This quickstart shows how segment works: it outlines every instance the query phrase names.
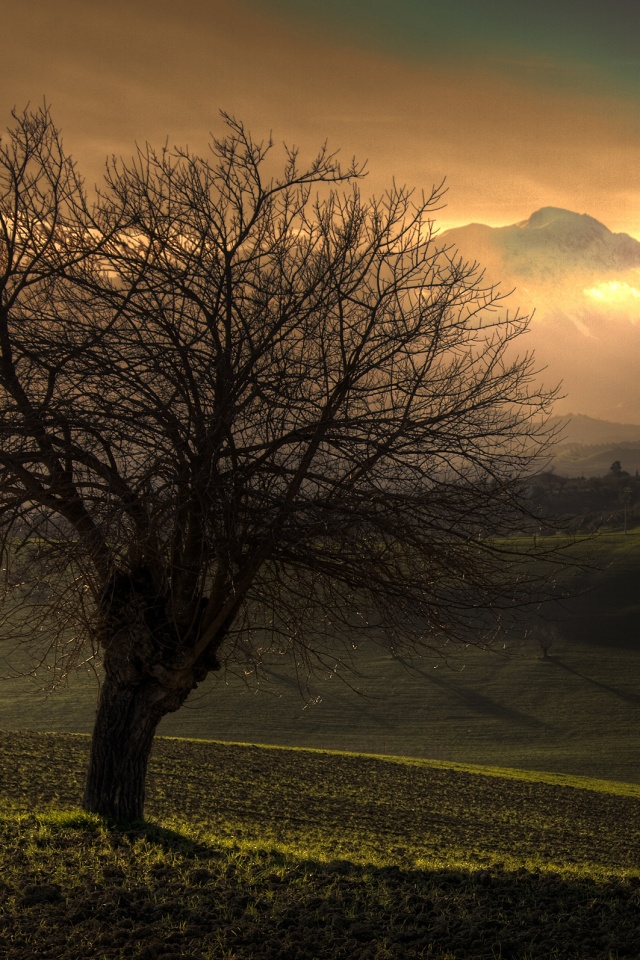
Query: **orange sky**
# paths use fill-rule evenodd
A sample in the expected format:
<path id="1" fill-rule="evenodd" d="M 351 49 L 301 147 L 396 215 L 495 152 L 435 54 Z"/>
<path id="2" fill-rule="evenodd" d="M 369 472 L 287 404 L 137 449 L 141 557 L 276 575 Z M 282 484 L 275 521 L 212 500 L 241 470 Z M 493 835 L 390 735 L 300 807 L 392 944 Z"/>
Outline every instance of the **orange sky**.
<path id="1" fill-rule="evenodd" d="M 513 65 L 503 50 L 500 57 L 476 54 L 469 44 L 457 53 L 453 36 L 446 56 L 421 55 L 360 36 L 353 22 L 341 29 L 338 12 L 324 23 L 294 16 L 286 3 L 238 0 L 231 4 L 213 0 L 114 2 L 101 6 L 81 0 L 23 0 L 4 15 L 5 41 L 1 66 L 2 119 L 8 119 L 9 109 L 48 100 L 66 143 L 90 181 L 96 181 L 107 153 L 130 155 L 136 141 L 185 143 L 204 150 L 210 130 L 220 130 L 220 107 L 244 120 L 256 138 L 273 131 L 275 139 L 298 143 L 310 153 L 326 138 L 348 158 L 368 159 L 370 174 L 364 190 L 378 193 L 393 178 L 424 190 L 446 176 L 449 189 L 441 226 L 474 221 L 501 224 L 519 221 L 541 206 L 552 205 L 590 213 L 612 229 L 640 236 L 640 101 L 632 92 L 603 81 L 595 63 L 555 60 L 543 50 L 512 49 Z"/>

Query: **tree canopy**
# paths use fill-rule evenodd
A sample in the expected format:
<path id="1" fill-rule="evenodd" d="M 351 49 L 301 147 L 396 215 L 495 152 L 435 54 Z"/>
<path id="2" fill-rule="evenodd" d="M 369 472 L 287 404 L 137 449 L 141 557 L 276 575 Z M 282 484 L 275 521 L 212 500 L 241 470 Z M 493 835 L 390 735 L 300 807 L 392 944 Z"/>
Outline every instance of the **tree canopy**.
<path id="1" fill-rule="evenodd" d="M 541 388 L 533 356 L 518 349 L 528 319 L 505 311 L 500 292 L 484 283 L 481 271 L 438 240 L 433 217 L 442 197 L 439 188 L 424 196 L 395 185 L 379 199 L 362 197 L 363 168 L 352 162 L 345 170 L 325 146 L 309 164 L 287 147 L 277 171 L 272 141 L 255 142 L 240 122 L 225 116 L 225 136 L 212 138 L 208 154 L 145 146 L 129 161 L 111 160 L 97 195 L 90 199 L 46 108 L 18 115 L 0 150 L 0 516 L 7 596 L 32 605 L 34 614 L 21 624 L 61 666 L 98 653 L 104 672 L 85 806 L 121 819 L 142 814 L 146 760 L 157 724 L 165 713 L 177 709 L 208 672 L 236 657 L 252 660 L 273 649 L 313 665 L 369 631 L 392 649 L 434 647 L 445 638 L 476 643 L 500 619 L 531 599 L 534 577 L 527 550 L 503 539 L 527 522 L 525 480 L 548 449 L 550 432 L 545 422 L 555 391 Z"/>

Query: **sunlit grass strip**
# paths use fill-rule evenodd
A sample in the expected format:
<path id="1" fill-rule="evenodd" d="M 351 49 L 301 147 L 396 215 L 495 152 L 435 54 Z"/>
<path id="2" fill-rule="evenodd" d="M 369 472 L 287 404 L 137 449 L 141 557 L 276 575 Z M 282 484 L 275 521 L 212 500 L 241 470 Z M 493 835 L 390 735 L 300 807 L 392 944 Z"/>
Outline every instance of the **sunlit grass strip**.
<path id="1" fill-rule="evenodd" d="M 246 866 L 252 858 L 265 856 L 274 862 L 280 862 L 283 872 L 287 863 L 311 869 L 320 864 L 347 869 L 351 867 L 383 869 L 396 865 L 397 855 L 394 849 L 385 849 L 382 843 L 362 843 L 360 851 L 356 852 L 347 843 L 344 850 L 334 845 L 329 849 L 322 839 L 308 836 L 305 842 L 280 843 L 270 840 L 229 838 L 178 817 L 168 817 L 161 822 L 147 821 L 132 825 L 129 833 L 131 849 L 141 865 L 149 865 L 162 859 L 162 839 L 171 835 L 176 856 L 207 848 Z M 512 854 L 496 853 L 478 848 L 471 850 L 448 847 L 442 854 L 405 859 L 404 869 L 429 872 L 446 870 L 461 871 L 471 874 L 495 869 L 505 873 L 549 874 L 571 878 L 590 878 L 597 881 L 611 880 L 613 875 L 608 867 L 586 861 L 573 864 L 541 857 L 523 857 L 516 851 Z M 79 809 L 63 810 L 53 808 L 29 814 L 16 812 L 2 804 L 0 808 L 0 831 L 11 825 L 32 839 L 25 849 L 37 858 L 50 844 L 54 849 L 61 834 L 78 831 L 109 847 L 120 832 L 99 816 Z M 640 862 L 637 868 L 617 870 L 615 875 L 621 879 L 640 878 Z"/>

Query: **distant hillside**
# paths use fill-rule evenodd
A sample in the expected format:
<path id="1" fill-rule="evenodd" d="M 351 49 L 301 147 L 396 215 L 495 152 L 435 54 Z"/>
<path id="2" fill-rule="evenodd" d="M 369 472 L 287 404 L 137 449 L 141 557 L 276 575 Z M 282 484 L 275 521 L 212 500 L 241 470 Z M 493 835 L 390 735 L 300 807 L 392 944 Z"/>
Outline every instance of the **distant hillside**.
<path id="1" fill-rule="evenodd" d="M 570 413 L 564 416 L 556 416 L 551 418 L 550 425 L 562 427 L 560 439 L 560 444 L 577 444 L 582 445 L 640 443 L 640 424 L 630 423 L 621 423 L 598 419 L 579 414 Z"/>
<path id="2" fill-rule="evenodd" d="M 552 463 L 552 469 L 561 476 L 594 477 L 607 475 L 613 462 L 620 461 L 622 469 L 632 474 L 640 470 L 640 424 L 619 423 L 597 419 L 578 414 L 570 414 L 565 417 L 553 417 L 550 425 L 560 427 L 559 441 L 556 447 Z"/>
<path id="3" fill-rule="evenodd" d="M 623 470 L 632 475 L 640 471 L 640 445 L 619 444 L 595 446 L 571 445 L 560 449 L 552 464 L 552 469 L 560 476 L 589 478 L 606 476 L 610 471 L 610 467 L 615 461 L 619 461 Z"/>

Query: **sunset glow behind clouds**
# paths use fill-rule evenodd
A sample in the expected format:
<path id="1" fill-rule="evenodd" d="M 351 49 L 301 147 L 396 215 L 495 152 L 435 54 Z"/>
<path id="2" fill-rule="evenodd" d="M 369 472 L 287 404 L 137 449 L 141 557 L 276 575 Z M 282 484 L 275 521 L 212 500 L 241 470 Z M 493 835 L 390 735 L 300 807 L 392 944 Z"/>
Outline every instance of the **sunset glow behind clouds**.
<path id="1" fill-rule="evenodd" d="M 541 0 L 534 6 L 506 2 L 383 0 L 238 0 L 232 5 L 216 0 L 143 0 L 96 5 L 79 0 L 25 0 L 6 11 L 4 22 L 12 43 L 6 45 L 1 68 L 5 111 L 47 98 L 67 143 L 91 181 L 99 179 L 104 156 L 111 153 L 130 155 L 136 141 L 185 143 L 203 151 L 211 130 L 220 129 L 219 108 L 242 118 L 255 134 L 296 143 L 310 153 L 326 139 L 346 156 L 369 160 L 366 190 L 379 193 L 392 178 L 424 190 L 446 177 L 449 189 L 442 225 L 479 221 L 496 225 L 521 220 L 540 206 L 552 205 L 589 213 L 613 229 L 640 237 L 640 188 L 637 159 L 640 154 L 640 16 L 637 4 L 588 0 L 558 3 Z"/>

